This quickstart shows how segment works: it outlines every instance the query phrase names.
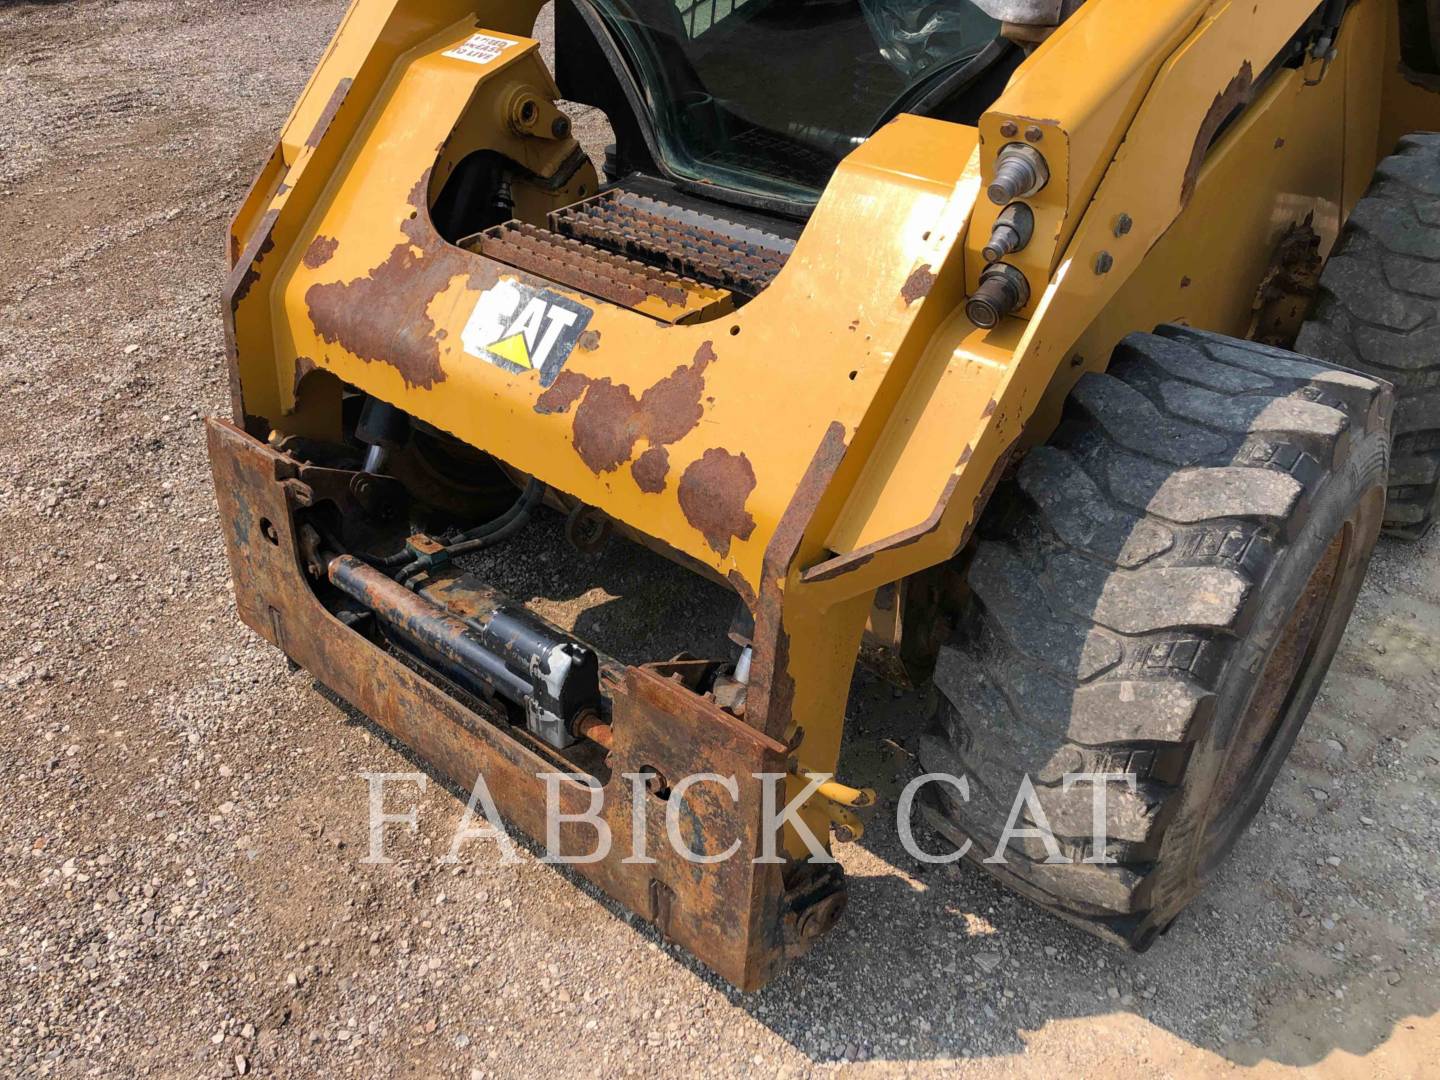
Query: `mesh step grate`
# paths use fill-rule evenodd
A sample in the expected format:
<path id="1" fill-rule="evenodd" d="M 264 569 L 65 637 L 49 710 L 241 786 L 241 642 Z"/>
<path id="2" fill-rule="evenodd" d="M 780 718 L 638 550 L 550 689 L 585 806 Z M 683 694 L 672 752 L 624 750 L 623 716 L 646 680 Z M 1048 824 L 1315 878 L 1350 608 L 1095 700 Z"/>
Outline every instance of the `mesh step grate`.
<path id="1" fill-rule="evenodd" d="M 701 212 L 680 207 L 633 192 L 616 189 L 549 215 L 553 231 L 588 243 L 642 263 L 751 297 L 763 290 L 779 272 L 794 247 L 794 241 Z"/>
<path id="2" fill-rule="evenodd" d="M 568 237 L 516 220 L 487 230 L 464 245 L 492 258 L 549 280 L 669 322 L 687 322 L 727 311 L 733 306 L 727 292 Z"/>

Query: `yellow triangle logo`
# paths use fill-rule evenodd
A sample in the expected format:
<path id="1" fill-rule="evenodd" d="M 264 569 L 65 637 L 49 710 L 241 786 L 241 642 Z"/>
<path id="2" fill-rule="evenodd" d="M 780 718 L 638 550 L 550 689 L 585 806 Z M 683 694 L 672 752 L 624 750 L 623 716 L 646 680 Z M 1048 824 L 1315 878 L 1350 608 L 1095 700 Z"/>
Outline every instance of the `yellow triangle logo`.
<path id="1" fill-rule="evenodd" d="M 516 333 L 486 347 L 490 353 L 517 366 L 528 369 L 533 369 L 525 339 L 522 333 Z"/>

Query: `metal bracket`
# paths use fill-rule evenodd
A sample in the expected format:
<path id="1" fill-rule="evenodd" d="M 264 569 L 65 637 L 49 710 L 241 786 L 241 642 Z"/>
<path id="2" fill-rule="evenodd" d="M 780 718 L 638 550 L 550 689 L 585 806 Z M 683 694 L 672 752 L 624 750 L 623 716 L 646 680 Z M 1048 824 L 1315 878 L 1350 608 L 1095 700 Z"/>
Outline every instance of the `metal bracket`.
<path id="1" fill-rule="evenodd" d="M 877 801 L 875 790 L 868 788 L 855 788 L 832 779 L 820 785 L 811 797 L 814 805 L 828 818 L 839 839 L 847 842 L 858 838 L 864 834 L 864 819 L 854 811 L 872 809 Z M 804 774 L 797 774 L 803 779 L 812 779 Z"/>
<path id="2" fill-rule="evenodd" d="M 1349 5 L 1349 0 L 1325 0 L 1320 10 L 1320 20 L 1313 40 L 1306 52 L 1305 69 L 1318 61 L 1320 65 L 1319 73 L 1313 77 L 1306 76 L 1303 84 L 1308 87 L 1317 86 L 1322 82 L 1338 52 L 1336 43 L 1341 23 Z"/>

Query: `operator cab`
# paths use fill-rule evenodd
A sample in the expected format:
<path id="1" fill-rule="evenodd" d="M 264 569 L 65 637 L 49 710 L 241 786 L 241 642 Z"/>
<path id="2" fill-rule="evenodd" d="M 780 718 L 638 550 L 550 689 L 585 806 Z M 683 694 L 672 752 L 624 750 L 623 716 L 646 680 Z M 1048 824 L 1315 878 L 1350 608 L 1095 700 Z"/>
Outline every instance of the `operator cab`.
<path id="1" fill-rule="evenodd" d="M 1024 52 L 1001 35 L 1001 23 L 967 0 L 950 5 L 909 0 L 556 0 L 556 79 L 564 96 L 605 111 L 617 135 L 606 169 L 612 182 L 640 172 L 709 199 L 803 220 L 812 210 L 840 160 L 893 117 L 904 111 L 972 124 L 999 93 Z"/>

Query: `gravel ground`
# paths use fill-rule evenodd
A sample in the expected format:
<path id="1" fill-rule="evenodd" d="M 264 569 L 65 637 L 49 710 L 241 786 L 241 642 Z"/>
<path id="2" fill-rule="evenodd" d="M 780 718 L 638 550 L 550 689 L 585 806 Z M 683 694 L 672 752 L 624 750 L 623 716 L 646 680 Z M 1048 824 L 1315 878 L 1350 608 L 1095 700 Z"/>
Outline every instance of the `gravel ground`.
<path id="1" fill-rule="evenodd" d="M 1373 1076 L 1433 1075 L 1440 1057 L 1437 964 L 1437 780 L 1440 776 L 1440 543 L 1382 544 L 1354 623 L 1308 728 L 1265 809 L 1207 895 L 1147 955 L 1124 956 L 1048 918 L 970 869 L 927 870 L 906 857 L 882 815 L 864 840 L 839 848 L 853 888 L 849 915 L 808 960 L 757 995 L 739 995 L 528 849 L 512 867 L 478 844 L 458 867 L 440 863 L 463 806 L 436 782 L 419 797 L 419 834 L 390 833 L 391 865 L 365 866 L 365 771 L 412 772 L 416 764 L 236 622 L 209 484 L 200 417 L 227 411 L 218 302 L 224 226 L 342 10 L 337 0 L 24 0 L 0 3 L 0 798 L 0 1074 L 222 1076 L 239 1074 L 511 1076 L 675 1071 L 765 1075 L 896 1073 L 1173 1075 L 1238 1067 Z M 643 633 L 676 615 L 659 568 L 620 549 L 568 581 L 554 521 L 539 521 L 523 541 L 535 554 L 511 585 L 585 628 Z M 860 675 L 850 725 L 861 733 L 901 732 L 920 706 Z"/>

